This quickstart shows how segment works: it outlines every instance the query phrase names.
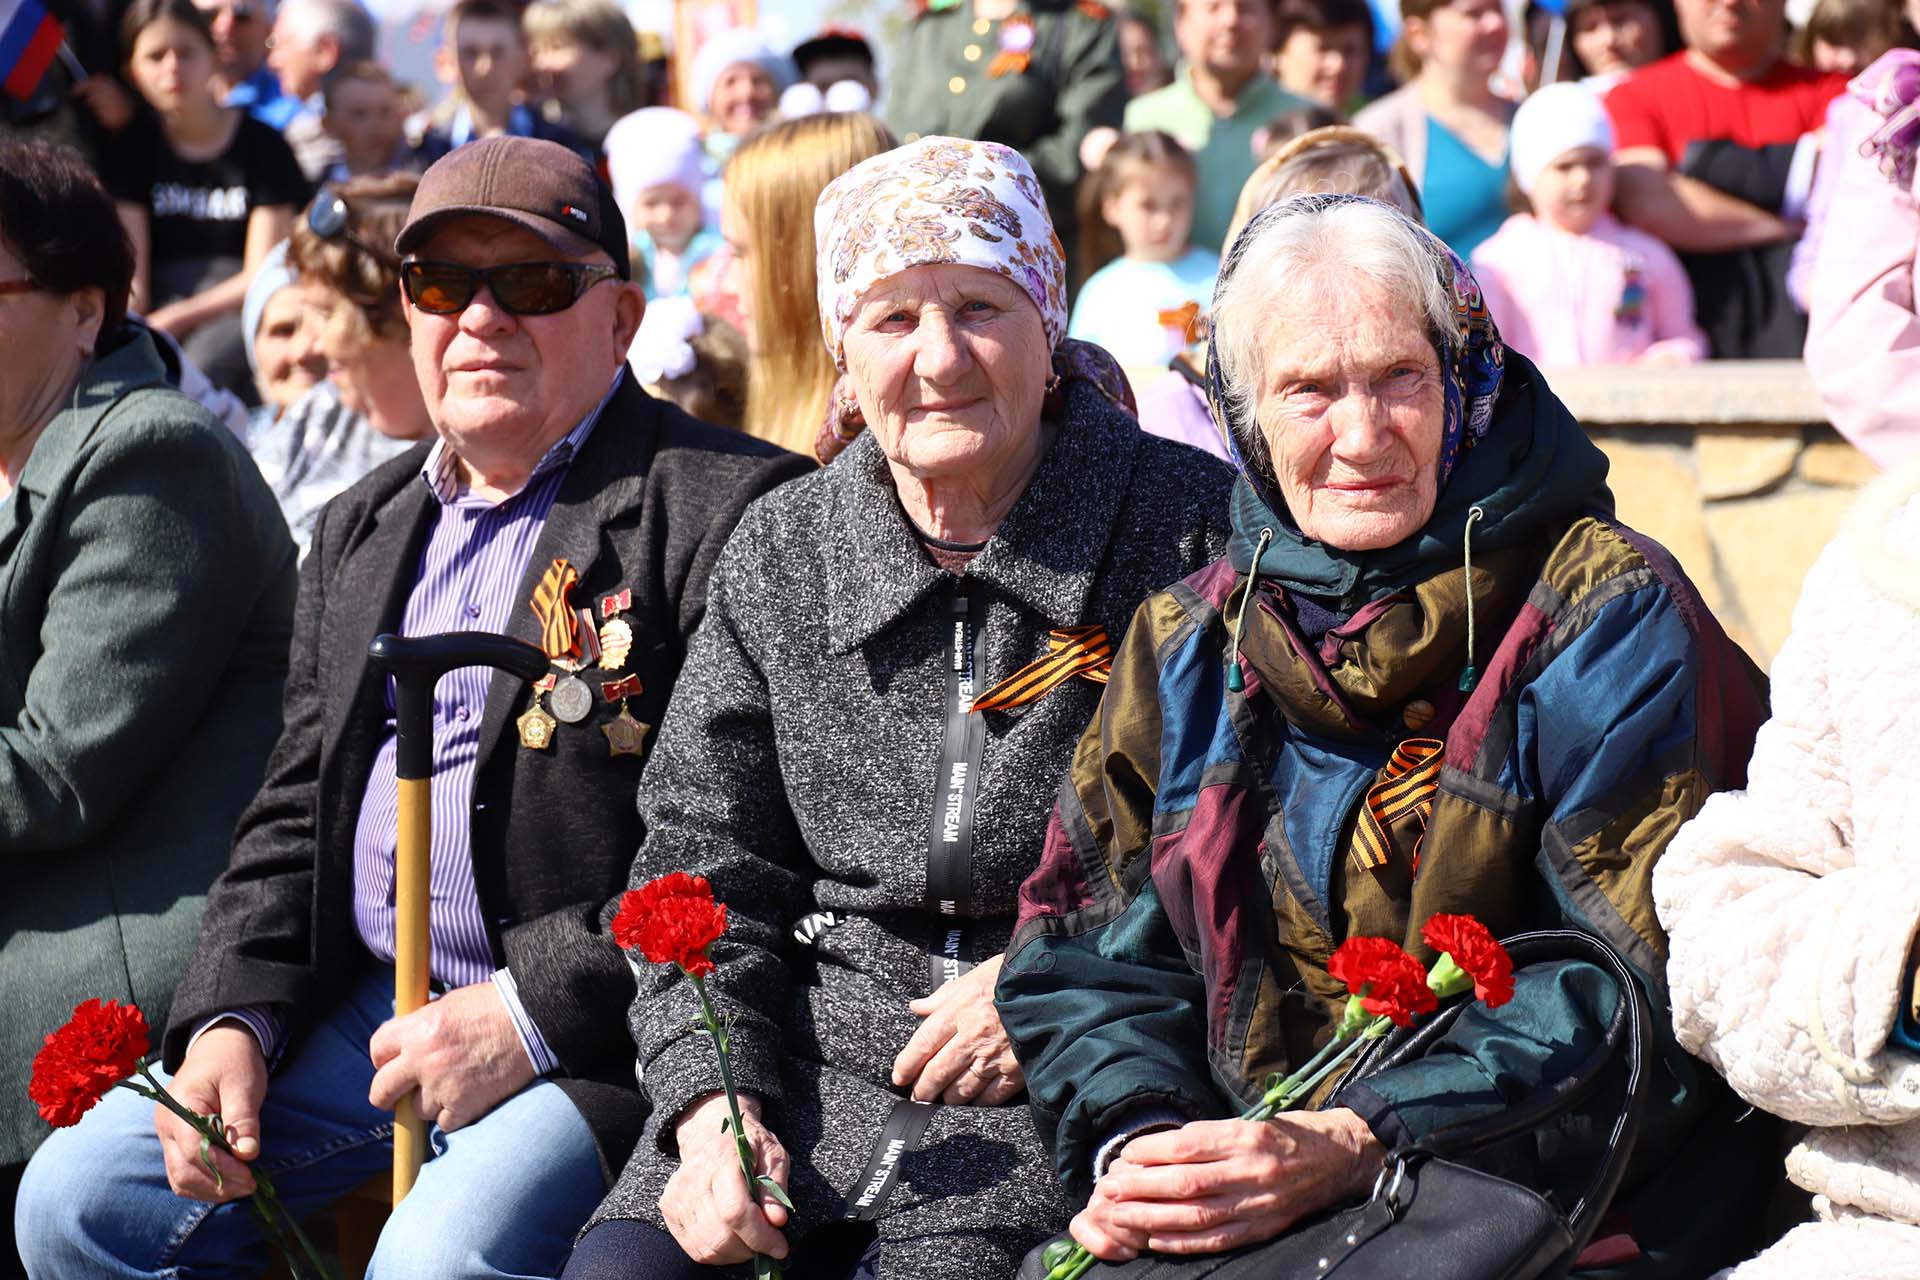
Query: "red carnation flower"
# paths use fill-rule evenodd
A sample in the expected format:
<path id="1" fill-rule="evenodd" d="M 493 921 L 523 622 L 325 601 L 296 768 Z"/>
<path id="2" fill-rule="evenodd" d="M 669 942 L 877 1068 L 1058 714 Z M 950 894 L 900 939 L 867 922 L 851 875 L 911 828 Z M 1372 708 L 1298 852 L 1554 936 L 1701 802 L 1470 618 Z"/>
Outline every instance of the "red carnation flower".
<path id="1" fill-rule="evenodd" d="M 706 953 L 709 946 L 725 931 L 726 907 L 715 902 L 708 880 L 677 871 L 626 893 L 611 926 L 614 938 L 621 947 L 642 952 L 651 963 L 675 963 L 690 976 L 701 977 L 714 971 L 715 965 Z"/>
<path id="2" fill-rule="evenodd" d="M 1396 944 L 1384 938 L 1362 937 L 1350 938 L 1337 949 L 1329 962 L 1328 972 L 1346 985 L 1353 995 L 1360 996 L 1363 1009 L 1370 1014 L 1388 1017 L 1396 1026 L 1409 1027 L 1415 1014 L 1430 1012 L 1437 1007 L 1437 997 L 1428 986 L 1426 969 Z"/>
<path id="3" fill-rule="evenodd" d="M 1430 918 L 1422 928 L 1422 938 L 1444 958 L 1450 957 L 1456 967 L 1471 978 L 1475 997 L 1490 1007 L 1497 1007 L 1509 1001 L 1513 994 L 1512 962 L 1509 955 L 1484 925 L 1472 916 L 1460 914 L 1439 914 Z"/>
<path id="4" fill-rule="evenodd" d="M 71 1020 L 49 1036 L 35 1058 L 28 1093 L 47 1122 L 58 1128 L 74 1125 L 106 1092 L 133 1074 L 150 1049 L 150 1034 L 147 1022 L 138 1007 L 95 998 L 78 1005 Z"/>

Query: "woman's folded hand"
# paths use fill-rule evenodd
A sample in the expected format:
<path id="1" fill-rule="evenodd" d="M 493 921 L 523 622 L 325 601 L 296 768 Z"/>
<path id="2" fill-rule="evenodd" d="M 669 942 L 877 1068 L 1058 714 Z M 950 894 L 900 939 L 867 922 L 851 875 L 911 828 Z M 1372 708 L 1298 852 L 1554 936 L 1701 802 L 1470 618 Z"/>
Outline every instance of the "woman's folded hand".
<path id="1" fill-rule="evenodd" d="M 896 1086 L 909 1087 L 916 1101 L 987 1106 L 1000 1105 L 1020 1094 L 1025 1079 L 992 1000 L 1003 957 L 996 955 L 928 996 L 910 1003 L 910 1011 L 926 1019 L 895 1060 L 892 1077 Z"/>
<path id="2" fill-rule="evenodd" d="M 1266 1122 L 1233 1119 L 1190 1123 L 1178 1129 L 1148 1134 L 1132 1140 L 1100 1179 L 1087 1206 L 1070 1225 L 1074 1239 L 1104 1261 L 1123 1261 L 1145 1250 L 1173 1254 L 1211 1253 L 1273 1238 L 1306 1215 L 1364 1192 L 1377 1176 L 1385 1151 L 1363 1120 L 1345 1108 L 1321 1112 L 1286 1113 Z"/>
<path id="3" fill-rule="evenodd" d="M 733 1133 L 721 1126 L 728 1113 L 724 1094 L 712 1094 L 686 1109 L 676 1127 L 681 1163 L 668 1182 L 658 1204 L 667 1226 L 688 1257 L 700 1264 L 717 1265 L 747 1261 L 755 1252 L 783 1259 L 789 1250 L 781 1230 L 790 1215 L 770 1197 L 756 1204 L 745 1179 Z M 757 1174 L 769 1174 L 784 1187 L 789 1183 L 789 1157 L 779 1140 L 760 1123 L 758 1099 L 744 1095 L 740 1100 L 744 1134 L 755 1156 Z"/>

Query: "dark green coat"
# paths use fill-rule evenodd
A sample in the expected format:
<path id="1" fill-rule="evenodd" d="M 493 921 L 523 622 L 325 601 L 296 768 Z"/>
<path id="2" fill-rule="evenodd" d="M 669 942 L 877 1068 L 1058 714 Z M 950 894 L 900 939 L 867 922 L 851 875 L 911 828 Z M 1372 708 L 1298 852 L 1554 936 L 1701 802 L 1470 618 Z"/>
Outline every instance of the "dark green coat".
<path id="1" fill-rule="evenodd" d="M 206 887 L 226 864 L 235 820 L 258 786 L 277 734 L 295 587 L 295 550 L 270 491 L 230 431 L 194 402 L 164 385 L 161 360 L 146 332 L 133 329 L 85 373 L 75 399 L 41 434 L 10 498 L 0 504 L 0 855 L 6 855 L 7 890 L 0 898 L 0 1165 L 24 1161 L 49 1131 L 26 1098 L 31 1060 L 43 1038 L 89 996 L 138 1001 L 158 1032 L 195 934 Z"/>
<path id="2" fill-rule="evenodd" d="M 1027 0 L 1017 14 L 1033 21 L 1034 41 L 1027 70 L 995 76 L 989 74 L 1007 23 L 975 19 L 969 0 L 944 7 L 921 6 L 899 47 L 890 80 L 885 120 L 903 141 L 936 134 L 1005 144 L 1023 153 L 1044 188 L 1056 229 L 1064 241 L 1072 241 L 1075 215 L 1074 190 L 1082 174 L 1078 151 L 1082 139 L 1095 126 L 1121 126 L 1126 97 L 1114 19 L 1093 0 Z"/>

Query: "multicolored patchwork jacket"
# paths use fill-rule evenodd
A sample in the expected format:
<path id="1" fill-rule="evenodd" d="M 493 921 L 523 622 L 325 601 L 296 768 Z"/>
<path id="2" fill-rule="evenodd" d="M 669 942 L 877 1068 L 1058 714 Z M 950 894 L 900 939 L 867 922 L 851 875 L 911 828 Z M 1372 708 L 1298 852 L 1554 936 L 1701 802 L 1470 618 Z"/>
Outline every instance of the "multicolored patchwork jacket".
<path id="1" fill-rule="evenodd" d="M 1325 970 L 1333 949 L 1349 935 L 1387 936 L 1430 963 L 1418 928 L 1436 912 L 1471 912 L 1500 934 L 1574 927 L 1610 940 L 1641 978 L 1661 1028 L 1652 1099 L 1612 1241 L 1627 1275 L 1704 1274 L 1703 1262 L 1747 1238 L 1715 1224 L 1756 1219 L 1750 1151 L 1770 1141 L 1763 1120 L 1732 1126 L 1738 1110 L 1712 1073 L 1679 1050 L 1666 1024 L 1665 945 L 1648 890 L 1651 869 L 1674 832 L 1716 788 L 1739 786 L 1764 706 L 1764 678 L 1724 634 L 1667 553 L 1611 519 L 1602 458 L 1525 362 L 1518 362 L 1486 446 L 1512 455 L 1462 468 L 1425 532 L 1473 530 L 1471 622 L 1465 556 L 1437 550 L 1414 560 L 1316 640 L 1289 582 L 1326 579 L 1315 549 L 1242 487 L 1236 502 L 1236 553 L 1144 602 L 1116 655 L 1107 691 L 1061 792 L 1038 870 L 1027 882 L 997 997 L 1061 1178 L 1084 1197 L 1098 1147 L 1151 1112 L 1210 1119 L 1238 1112 L 1268 1073 L 1297 1065 L 1329 1037 L 1347 993 Z M 1427 1057 L 1338 1091 L 1390 1147 L 1542 1090 L 1597 1043 L 1616 992 L 1597 968 L 1577 964 L 1524 970 L 1509 1006 L 1469 1012 Z M 1567 1121 L 1493 1162 L 1545 1191 L 1579 1180 L 1591 1166 L 1575 1149 L 1618 1111 L 1603 1089 Z M 1396 747 L 1440 761 L 1430 806 L 1385 807 L 1385 822 L 1357 824 L 1367 792 L 1396 775 Z M 1249 595 L 1252 534 L 1271 527 L 1288 554 L 1262 559 L 1237 654 L 1244 691 L 1230 689 L 1231 626 Z"/>

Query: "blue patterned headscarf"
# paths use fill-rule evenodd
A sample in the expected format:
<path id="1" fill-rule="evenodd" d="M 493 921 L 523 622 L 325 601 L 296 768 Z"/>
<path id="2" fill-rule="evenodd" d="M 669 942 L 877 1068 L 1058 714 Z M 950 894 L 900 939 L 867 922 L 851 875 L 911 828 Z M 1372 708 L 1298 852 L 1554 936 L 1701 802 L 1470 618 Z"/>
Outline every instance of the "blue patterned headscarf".
<path id="1" fill-rule="evenodd" d="M 1442 490 L 1461 457 L 1489 432 L 1504 372 L 1505 348 L 1478 285 L 1464 261 L 1424 227 L 1391 206 L 1367 197 L 1344 194 L 1316 194 L 1291 197 L 1261 209 L 1241 230 L 1222 265 L 1215 288 L 1216 298 L 1240 268 L 1251 247 L 1274 223 L 1347 203 L 1371 203 L 1406 220 L 1427 244 L 1433 263 L 1454 302 L 1455 331 L 1443 335 L 1438 353 L 1444 376 L 1444 422 L 1437 481 Z M 1239 431 L 1219 368 L 1217 324 L 1206 355 L 1210 408 L 1229 443 L 1233 461 L 1261 499 L 1278 515 L 1286 511 L 1269 466 L 1266 474 L 1257 474 L 1242 454 Z M 1244 425 L 1257 433 L 1257 423 Z"/>

